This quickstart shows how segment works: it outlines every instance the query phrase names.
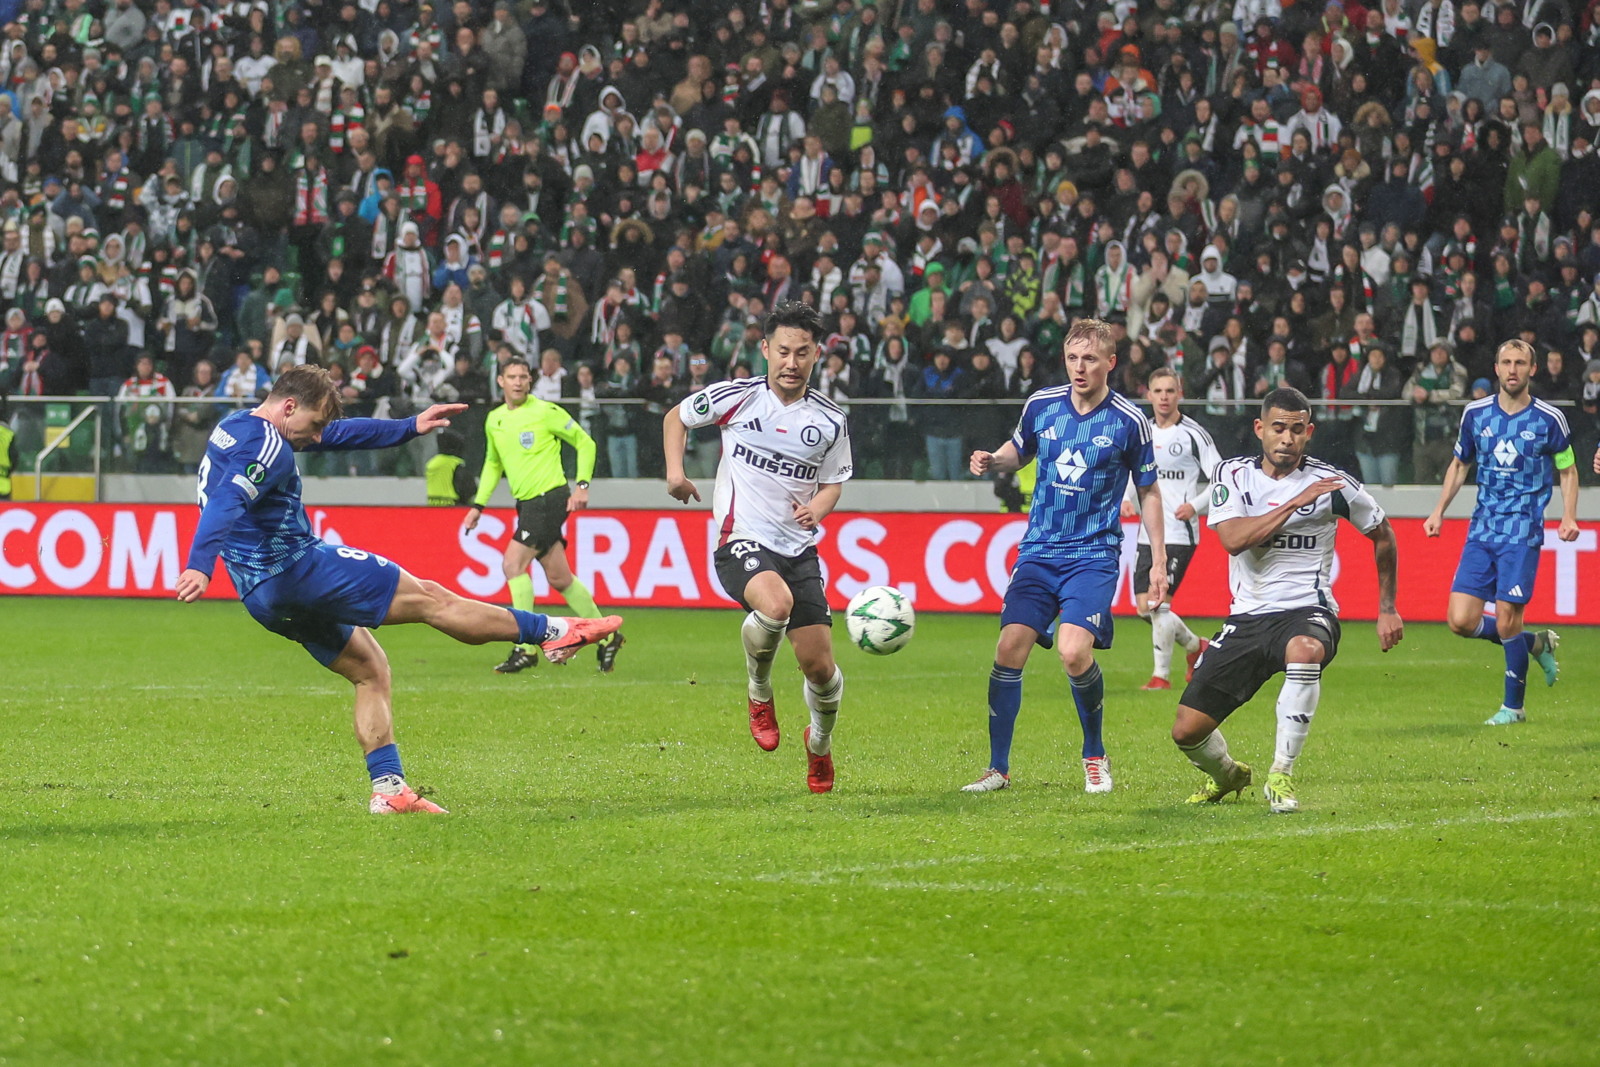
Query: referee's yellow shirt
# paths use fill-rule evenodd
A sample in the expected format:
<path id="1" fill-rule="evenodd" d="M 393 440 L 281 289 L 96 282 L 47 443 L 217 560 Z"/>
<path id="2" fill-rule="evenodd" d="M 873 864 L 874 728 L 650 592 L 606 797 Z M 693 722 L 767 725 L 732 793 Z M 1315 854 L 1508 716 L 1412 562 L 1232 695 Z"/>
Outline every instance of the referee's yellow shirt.
<path id="1" fill-rule="evenodd" d="M 588 481 L 592 478 L 596 455 L 596 443 L 560 405 L 530 397 L 515 409 L 502 405 L 492 410 L 486 418 L 486 455 L 474 503 L 485 507 L 502 476 L 506 477 L 513 497 L 519 501 L 533 499 L 567 483 L 561 460 L 561 442 L 569 444 L 577 453 L 577 480 Z"/>

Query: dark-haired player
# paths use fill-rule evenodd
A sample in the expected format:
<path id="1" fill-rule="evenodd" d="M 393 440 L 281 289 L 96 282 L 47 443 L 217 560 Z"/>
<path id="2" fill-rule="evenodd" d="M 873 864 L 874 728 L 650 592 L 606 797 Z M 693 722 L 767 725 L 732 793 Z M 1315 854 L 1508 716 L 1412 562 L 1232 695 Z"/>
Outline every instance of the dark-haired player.
<path id="1" fill-rule="evenodd" d="M 835 507 L 853 466 L 846 416 L 838 406 L 808 388 L 823 335 L 820 314 L 806 303 L 780 302 L 767 317 L 762 349 L 768 364 L 768 375 L 714 384 L 689 396 L 665 414 L 664 441 L 668 493 L 683 503 L 701 496 L 682 469 L 687 429 L 715 425 L 721 429 L 723 449 L 712 499 L 718 534 L 714 568 L 724 589 L 748 612 L 741 630 L 747 665 L 750 730 L 759 747 L 771 752 L 781 741 L 770 678 L 773 658 L 786 631 L 804 680 L 804 696 L 811 722 L 805 733 L 810 790 L 828 792 L 835 783 L 830 741 L 842 697 L 843 679 L 832 654 L 831 621 L 815 545 L 822 521 Z"/>
<path id="2" fill-rule="evenodd" d="M 1230 556 L 1231 614 L 1199 660 L 1181 699 L 1171 734 L 1177 746 L 1208 778 L 1189 803 L 1214 803 L 1251 785 L 1252 769 L 1230 757 L 1219 725 L 1279 671 L 1287 675 L 1276 704 L 1277 726 L 1275 757 L 1264 790 L 1272 813 L 1289 813 L 1299 810 L 1292 775 L 1318 704 L 1322 670 L 1337 654 L 1340 630 L 1331 577 L 1338 520 L 1343 517 L 1374 542 L 1379 606 L 1376 634 L 1385 653 L 1403 638 L 1403 623 L 1396 611 L 1397 553 L 1393 530 L 1376 500 L 1347 472 L 1304 454 L 1314 431 L 1308 401 L 1297 389 L 1278 388 L 1265 395 L 1254 430 L 1262 443 L 1262 454 L 1220 462 L 1212 482 L 1209 524 Z"/>
<path id="3" fill-rule="evenodd" d="M 530 363 L 516 356 L 502 364 L 496 377 L 505 401 L 489 413 L 485 422 L 486 452 L 476 496 L 461 524 L 464 531 L 474 530 L 503 474 L 516 504 L 517 524 L 504 553 L 502 566 L 514 608 L 532 612 L 535 602 L 530 566 L 537 560 L 550 585 L 579 617 L 598 618 L 602 614 L 584 584 L 574 575 L 566 555 L 563 525 L 569 513 L 586 508 L 596 454 L 596 444 L 565 408 L 531 395 L 534 380 Z M 538 664 L 530 649 L 519 643 L 495 670 L 500 673 L 515 673 Z M 600 671 L 611 672 L 623 638 L 620 631 L 598 647 Z M 569 492 L 561 451 L 563 441 L 577 452 L 575 487 Z"/>
<path id="4" fill-rule="evenodd" d="M 300 497 L 301 483 L 292 452 L 391 447 L 449 424 L 448 416 L 464 409 L 465 405 L 436 405 L 407 420 L 339 419 L 341 401 L 325 369 L 307 365 L 288 369 L 257 408 L 228 416 L 215 426 L 198 471 L 198 500 L 202 513 L 185 568 L 177 580 L 177 599 L 192 603 L 205 593 L 219 553 L 248 612 L 266 628 L 304 646 L 317 661 L 353 683 L 355 731 L 365 753 L 373 790 L 368 808 L 373 814 L 444 811 L 406 785 L 393 733 L 390 672 L 387 659 L 369 630 L 385 624 L 424 623 L 466 644 L 516 640 L 538 643 L 553 662 L 563 661 L 582 647 L 615 632 L 621 618 L 565 620 L 464 599 L 434 582 L 420 580 L 381 556 L 347 546 L 327 544 L 313 534 Z"/>

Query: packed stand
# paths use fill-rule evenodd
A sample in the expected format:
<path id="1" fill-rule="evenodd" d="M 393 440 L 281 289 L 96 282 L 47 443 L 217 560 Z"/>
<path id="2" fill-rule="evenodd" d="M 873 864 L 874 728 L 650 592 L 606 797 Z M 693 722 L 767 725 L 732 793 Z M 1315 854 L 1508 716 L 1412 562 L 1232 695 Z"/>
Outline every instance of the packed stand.
<path id="1" fill-rule="evenodd" d="M 996 0 L 745 4 L 484 2 L 111 0 L 1 2 L 0 211 L 0 390 L 15 395 L 109 395 L 115 462 L 141 472 L 193 469 L 222 406 L 171 405 L 177 395 L 250 401 L 287 365 L 320 362 L 340 377 L 350 413 L 400 415 L 435 401 L 467 401 L 467 450 L 494 396 L 496 363 L 517 354 L 536 366 L 537 395 L 566 403 L 600 444 L 602 476 L 659 476 L 661 414 L 691 389 L 724 377 L 763 373 L 759 319 L 778 299 L 814 300 L 829 323 L 816 386 L 853 409 L 858 466 L 865 476 L 957 478 L 970 448 L 1002 441 L 1024 396 L 1059 381 L 1061 337 L 1075 316 L 1106 317 L 1121 333 L 1115 388 L 1137 397 L 1154 367 L 1173 367 L 1225 454 L 1249 431 L 1249 400 L 1282 383 L 1340 403 L 1319 409 L 1319 450 L 1376 482 L 1439 479 L 1464 399 L 1488 391 L 1497 341 L 1520 335 L 1544 353 L 1537 393 L 1564 402 L 1581 446 L 1593 447 L 1600 390 L 1599 49 L 1594 4 L 1382 0 L 1382 5 L 1156 0 L 1116 5 Z M 403 454 L 312 462 L 311 473 L 420 473 L 431 443 Z M 13 403 L 10 413 L 26 456 L 45 440 L 42 411 Z M 709 474 L 719 448 L 714 433 L 691 441 L 693 474 Z"/>

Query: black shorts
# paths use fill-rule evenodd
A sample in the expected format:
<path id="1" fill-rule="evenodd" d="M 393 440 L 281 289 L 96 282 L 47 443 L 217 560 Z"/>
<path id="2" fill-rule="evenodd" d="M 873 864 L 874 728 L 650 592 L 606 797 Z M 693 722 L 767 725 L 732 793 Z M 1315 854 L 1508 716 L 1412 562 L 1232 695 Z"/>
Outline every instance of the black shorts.
<path id="1" fill-rule="evenodd" d="M 1166 545 L 1168 587 L 1167 600 L 1176 594 L 1195 552 L 1195 547 L 1190 545 Z M 1152 559 L 1150 545 L 1142 544 L 1137 547 L 1136 563 L 1133 578 L 1133 590 L 1136 595 L 1148 592 Z"/>
<path id="2" fill-rule="evenodd" d="M 536 497 L 517 501 L 517 524 L 513 537 L 518 543 L 532 548 L 537 558 L 541 557 L 557 543 L 566 544 L 562 529 L 568 514 L 567 507 L 569 491 L 567 486 L 562 485 Z"/>
<path id="3" fill-rule="evenodd" d="M 782 556 L 751 539 L 729 541 L 714 552 L 715 572 L 725 591 L 747 610 L 752 610 L 742 595 L 751 577 L 766 571 L 774 572 L 785 582 L 793 597 L 793 607 L 787 626 L 790 630 L 811 625 L 831 625 L 831 611 L 826 601 L 817 550 L 813 545 L 794 557 Z"/>
<path id="4" fill-rule="evenodd" d="M 1321 665 L 1328 666 L 1336 656 L 1341 629 L 1334 612 L 1322 607 L 1303 607 L 1267 614 L 1230 616 L 1199 660 L 1179 703 L 1221 722 L 1236 709 L 1249 701 L 1266 681 L 1285 669 L 1287 646 L 1294 637 L 1305 636 L 1320 640 L 1327 651 Z"/>

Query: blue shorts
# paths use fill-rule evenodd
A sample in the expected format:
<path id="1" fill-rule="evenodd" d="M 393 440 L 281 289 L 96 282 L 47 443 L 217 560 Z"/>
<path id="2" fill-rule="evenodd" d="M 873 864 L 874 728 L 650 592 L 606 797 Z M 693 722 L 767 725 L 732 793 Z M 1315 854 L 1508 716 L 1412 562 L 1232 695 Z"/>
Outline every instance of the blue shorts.
<path id="1" fill-rule="evenodd" d="M 1083 627 L 1094 635 L 1094 648 L 1110 649 L 1113 638 L 1112 604 L 1120 571 L 1118 558 L 1111 557 L 1090 559 L 1022 560 L 1014 568 L 1004 599 L 1001 617 L 1001 627 L 1014 623 L 1029 626 L 1041 635 L 1040 643 L 1049 648 L 1058 622 Z"/>
<path id="2" fill-rule="evenodd" d="M 400 568 L 381 556 L 349 547 L 321 544 L 281 573 L 260 583 L 241 599 L 249 614 L 268 630 L 299 643 L 325 667 L 343 652 L 356 626 L 377 628 L 388 615 L 399 580 Z"/>
<path id="3" fill-rule="evenodd" d="M 1512 544 L 1493 544 L 1469 540 L 1465 545 L 1451 589 L 1485 601 L 1500 601 L 1517 604 L 1527 604 L 1532 597 L 1541 551 L 1541 547 Z"/>

